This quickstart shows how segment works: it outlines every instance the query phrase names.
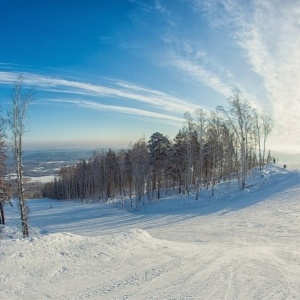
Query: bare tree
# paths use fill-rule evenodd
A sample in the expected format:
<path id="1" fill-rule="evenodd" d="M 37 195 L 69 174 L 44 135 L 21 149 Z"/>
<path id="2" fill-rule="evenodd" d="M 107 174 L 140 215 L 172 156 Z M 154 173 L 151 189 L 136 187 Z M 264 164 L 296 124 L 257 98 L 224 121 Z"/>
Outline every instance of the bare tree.
<path id="1" fill-rule="evenodd" d="M 253 111 L 252 107 L 243 99 L 241 91 L 237 89 L 233 91 L 233 95 L 229 99 L 229 103 L 230 107 L 228 111 L 224 107 L 220 106 L 217 109 L 223 113 L 228 124 L 232 129 L 235 133 L 240 148 L 241 168 L 242 181 L 241 184 L 242 191 L 245 187 L 246 183 L 246 175 L 248 167 L 248 140 L 252 125 Z"/>
<path id="2" fill-rule="evenodd" d="M 273 128 L 273 121 L 270 115 L 265 112 L 264 112 L 261 117 L 262 126 L 263 144 L 263 151 L 262 158 L 264 164 L 265 156 L 266 141 L 270 134 Z"/>
<path id="3" fill-rule="evenodd" d="M 140 139 L 140 140 L 134 143 L 130 152 L 131 153 L 130 158 L 130 159 L 132 166 L 132 176 L 134 185 L 136 200 L 136 205 L 137 207 L 142 200 L 144 205 L 144 199 L 145 187 L 147 180 L 147 170 L 149 166 L 149 156 L 147 146 L 145 139 Z"/>
<path id="4" fill-rule="evenodd" d="M 196 110 L 197 120 L 197 124 L 196 126 L 198 135 L 199 145 L 199 154 L 198 165 L 199 163 L 198 170 L 197 180 L 196 191 L 196 200 L 198 200 L 199 196 L 199 189 L 201 190 L 202 171 L 203 167 L 203 148 L 205 143 L 205 139 L 207 123 L 208 117 L 205 111 L 201 108 L 201 109 Z"/>
<path id="5" fill-rule="evenodd" d="M 25 131 L 25 123 L 28 106 L 31 101 L 35 98 L 35 94 L 34 90 L 30 90 L 24 91 L 23 86 L 23 78 L 24 77 L 20 76 L 14 86 L 11 93 L 11 98 L 12 104 L 11 108 L 8 113 L 7 123 L 12 135 L 13 144 L 12 145 L 12 149 L 14 156 L 16 171 L 19 203 L 20 207 L 22 228 L 23 237 L 29 236 L 29 232 L 28 219 L 27 213 L 26 202 L 24 194 L 23 171 L 22 155 L 23 153 L 23 138 Z"/>
<path id="6" fill-rule="evenodd" d="M 254 130 L 256 138 L 256 140 L 258 147 L 259 165 L 260 170 L 262 170 L 262 166 L 263 162 L 262 157 L 261 140 L 261 117 L 255 109 L 254 114 Z"/>
<path id="7" fill-rule="evenodd" d="M 4 131 L 3 117 L 0 121 L 0 224 L 5 224 L 4 208 L 4 204 L 9 198 L 8 187 L 5 180 L 4 181 L 4 176 L 6 172 L 5 162 L 6 158 L 5 147 L 6 147 L 4 139 L 5 136 Z"/>

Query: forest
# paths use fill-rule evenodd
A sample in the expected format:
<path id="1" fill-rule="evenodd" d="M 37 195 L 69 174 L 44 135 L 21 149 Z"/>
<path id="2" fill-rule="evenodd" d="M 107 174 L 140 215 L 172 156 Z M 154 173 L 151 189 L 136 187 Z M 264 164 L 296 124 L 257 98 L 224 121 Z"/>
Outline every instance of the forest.
<path id="1" fill-rule="evenodd" d="M 210 189 L 214 196 L 214 186 L 221 181 L 227 182 L 229 195 L 231 180 L 238 180 L 241 191 L 247 187 L 247 176 L 253 167 L 261 168 L 272 159 L 270 151 L 266 149 L 266 142 L 272 130 L 273 124 L 271 117 L 265 112 L 260 113 L 257 109 L 251 106 L 240 91 L 236 89 L 228 100 L 228 107 L 219 106 L 213 111 L 198 109 L 193 113 L 184 113 L 185 122 L 177 134 L 172 140 L 167 136 L 159 132 L 153 133 L 148 141 L 143 138 L 131 144 L 128 149 L 114 150 L 103 150 L 96 152 L 90 159 L 80 161 L 76 165 L 61 168 L 57 177 L 53 182 L 46 183 L 42 192 L 44 197 L 64 200 L 71 199 L 83 201 L 98 201 L 105 202 L 114 199 L 118 199 L 123 202 L 127 199 L 131 199 L 131 206 L 138 206 L 166 196 L 170 193 L 176 193 L 195 194 L 195 199 L 199 200 L 201 189 Z"/>

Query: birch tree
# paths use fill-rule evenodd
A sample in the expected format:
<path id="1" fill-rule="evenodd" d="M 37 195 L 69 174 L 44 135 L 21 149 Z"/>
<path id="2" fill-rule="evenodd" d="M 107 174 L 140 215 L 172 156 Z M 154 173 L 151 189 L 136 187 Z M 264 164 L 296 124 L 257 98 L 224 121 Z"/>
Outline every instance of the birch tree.
<path id="1" fill-rule="evenodd" d="M 246 184 L 247 167 L 248 151 L 248 141 L 249 135 L 252 125 L 253 110 L 246 100 L 243 99 L 242 94 L 239 90 L 235 90 L 233 94 L 229 99 L 229 104 L 230 106 L 229 111 L 220 105 L 217 109 L 223 113 L 228 124 L 234 132 L 238 141 L 239 146 L 240 150 L 241 170 L 241 186 L 242 190 L 245 188 Z"/>
<path id="2" fill-rule="evenodd" d="M 187 159 L 187 147 L 188 149 L 187 142 L 186 134 L 185 130 L 179 130 L 179 131 L 176 136 L 173 140 L 174 141 L 172 149 L 172 153 L 171 160 L 174 165 L 174 172 L 176 175 L 176 183 L 174 183 L 178 185 L 178 193 L 181 194 L 183 190 L 183 188 L 186 188 L 185 184 L 185 180 L 187 170 L 186 169 L 188 157 Z"/>
<path id="3" fill-rule="evenodd" d="M 14 86 L 11 93 L 11 107 L 8 113 L 7 123 L 12 135 L 13 142 L 12 147 L 14 158 L 16 170 L 18 193 L 21 217 L 22 231 L 23 237 L 29 236 L 29 232 L 28 219 L 25 196 L 24 193 L 23 170 L 23 164 L 22 160 L 23 152 L 23 138 L 26 131 L 25 126 L 26 116 L 29 103 L 35 98 L 35 94 L 34 90 L 30 90 L 24 91 L 23 84 L 23 80 L 22 76 L 20 76 Z"/>
<path id="4" fill-rule="evenodd" d="M 273 128 L 273 121 L 270 115 L 265 112 L 264 112 L 261 117 L 262 129 L 262 131 L 263 144 L 262 159 L 264 164 L 265 157 L 266 145 L 266 141 L 270 134 Z"/>
<path id="5" fill-rule="evenodd" d="M 255 109 L 254 114 L 254 131 L 256 136 L 256 140 L 258 147 L 258 153 L 259 167 L 261 171 L 262 169 L 262 164 L 263 162 L 262 157 L 261 140 L 261 117 L 257 111 Z"/>
<path id="6" fill-rule="evenodd" d="M 0 224 L 5 224 L 4 208 L 4 204 L 9 198 L 7 185 L 4 179 L 5 171 L 6 170 L 5 165 L 6 156 L 5 151 L 5 146 L 4 136 L 5 138 L 3 120 L 1 120 L 0 123 Z"/>
<path id="7" fill-rule="evenodd" d="M 143 198 L 143 205 L 144 203 L 144 196 L 145 188 L 147 173 L 147 169 L 149 165 L 149 156 L 147 146 L 145 139 L 140 139 L 140 140 L 133 144 L 131 151 L 132 174 L 135 193 L 136 199 L 136 205 L 137 207 L 142 200 Z"/>
<path id="8" fill-rule="evenodd" d="M 198 165 L 199 163 L 198 170 L 197 180 L 196 193 L 196 200 L 198 200 L 199 196 L 199 189 L 201 190 L 202 171 L 203 167 L 203 159 L 204 161 L 203 154 L 203 149 L 205 142 L 205 140 L 207 121 L 208 118 L 206 113 L 203 109 L 199 109 L 195 111 L 197 118 L 197 124 L 196 126 L 198 135 L 199 143 L 199 154 Z"/>

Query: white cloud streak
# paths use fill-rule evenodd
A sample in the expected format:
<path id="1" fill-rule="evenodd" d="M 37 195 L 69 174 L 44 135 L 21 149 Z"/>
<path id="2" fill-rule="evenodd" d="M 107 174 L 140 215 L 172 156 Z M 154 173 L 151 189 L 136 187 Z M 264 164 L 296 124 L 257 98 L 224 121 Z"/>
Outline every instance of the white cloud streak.
<path id="1" fill-rule="evenodd" d="M 177 113 L 187 110 L 198 108 L 197 104 L 179 98 L 160 91 L 149 89 L 132 84 L 118 81 L 114 82 L 115 87 L 109 87 L 101 85 L 96 85 L 82 82 L 50 77 L 42 76 L 30 73 L 24 73 L 24 83 L 32 86 L 36 86 L 37 88 L 52 91 L 56 88 L 63 91 L 65 93 L 83 94 L 91 96 L 102 97 L 112 97 L 133 100 L 151 105 L 152 106 L 168 111 Z M 0 83 L 10 84 L 16 81 L 18 74 L 10 72 L 0 72 Z"/>
<path id="2" fill-rule="evenodd" d="M 300 76 L 300 6 L 298 0 L 283 1 L 277 0 L 242 1 L 236 0 L 227 0 L 211 1 L 199 0 L 194 2 L 205 9 L 213 25 L 218 26 L 228 25 L 233 32 L 232 35 L 234 43 L 243 51 L 246 61 L 254 73 L 258 75 L 266 92 L 265 102 L 261 103 L 263 107 L 271 112 L 275 121 L 276 126 L 274 132 L 277 133 L 277 143 L 289 147 L 296 147 L 300 150 L 300 135 L 295 133 L 299 130 L 300 110 L 300 92 L 299 88 Z M 276 144 L 275 138 L 272 144 Z"/>
<path id="3" fill-rule="evenodd" d="M 171 64 L 178 69 L 184 72 L 193 78 L 201 82 L 205 85 L 211 88 L 227 98 L 231 94 L 232 88 L 225 83 L 217 74 L 213 72 L 208 70 L 205 66 L 190 59 L 178 56 L 179 55 L 173 55 L 173 60 L 172 58 Z"/>
<path id="4" fill-rule="evenodd" d="M 185 78 L 190 78 L 190 80 L 204 85 L 210 88 L 226 98 L 230 95 L 233 87 L 230 83 L 232 75 L 230 71 L 225 69 L 211 57 L 208 55 L 203 46 L 196 42 L 191 40 L 184 36 L 178 36 L 170 35 L 162 39 L 169 50 L 167 52 L 160 63 L 161 63 L 169 67 L 175 68 L 183 74 Z"/>
<path id="5" fill-rule="evenodd" d="M 299 24 L 300 14 L 300 6 L 298 1 L 260 1 L 255 5 L 251 21 L 243 26 L 245 29 L 237 33 L 237 41 L 242 49 L 244 49 L 249 63 L 257 74 L 261 77 L 269 99 L 275 120 L 278 125 L 278 131 L 282 136 L 281 141 L 288 145 L 293 141 L 300 147 L 300 138 L 298 133 L 300 128 L 299 122 L 300 118 L 300 92 L 299 88 L 300 76 L 300 28 Z"/>
<path id="6" fill-rule="evenodd" d="M 127 114 L 136 116 L 149 118 L 152 119 L 159 119 L 164 121 L 168 123 L 169 124 L 177 126 L 181 126 L 185 119 L 174 116 L 165 114 L 163 114 L 149 111 L 130 107 L 126 107 L 114 105 L 109 105 L 101 104 L 96 102 L 85 100 L 77 100 L 71 99 L 73 100 L 63 99 L 52 99 L 52 101 L 56 102 L 73 104 L 78 106 L 87 108 L 95 110 L 101 110 Z"/>
<path id="7" fill-rule="evenodd" d="M 37 89 L 60 94 L 66 94 L 98 97 L 97 101 L 102 98 L 114 98 L 124 100 L 133 100 L 147 105 L 149 109 L 167 112 L 166 114 L 148 110 L 133 108 L 135 107 L 126 107 L 126 102 L 124 106 L 116 105 L 106 105 L 95 101 L 75 100 L 61 100 L 57 99 L 57 101 L 79 105 L 83 107 L 113 111 L 121 113 L 128 114 L 155 119 L 164 120 L 174 125 L 178 126 L 178 122 L 182 123 L 184 120 L 176 115 L 182 115 L 186 111 L 192 111 L 200 107 L 190 102 L 157 90 L 153 90 L 130 83 L 118 81 L 112 82 L 113 87 L 92 84 L 71 80 L 50 77 L 29 73 L 24 73 L 24 84 L 33 86 Z M 17 80 L 19 74 L 12 72 L 0 72 L 0 83 L 5 84 L 11 84 Z"/>

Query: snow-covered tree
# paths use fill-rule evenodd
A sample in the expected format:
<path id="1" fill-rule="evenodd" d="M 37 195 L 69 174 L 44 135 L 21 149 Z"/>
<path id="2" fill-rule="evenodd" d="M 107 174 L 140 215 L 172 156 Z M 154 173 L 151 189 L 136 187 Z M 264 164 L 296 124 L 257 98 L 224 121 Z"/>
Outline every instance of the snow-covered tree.
<path id="1" fill-rule="evenodd" d="M 5 165 L 6 157 L 6 147 L 4 137 L 5 139 L 4 128 L 4 123 L 2 118 L 0 121 L 0 224 L 5 224 L 4 205 L 4 203 L 8 201 L 9 199 L 9 191 L 8 187 L 4 178 L 6 169 Z"/>
<path id="2" fill-rule="evenodd" d="M 17 179 L 18 190 L 18 194 L 21 216 L 22 229 L 23 237 L 27 237 L 29 234 L 28 217 L 27 213 L 26 202 L 24 193 L 23 170 L 23 138 L 26 131 L 25 127 L 26 117 L 28 106 L 30 102 L 34 100 L 35 96 L 34 90 L 29 90 L 25 91 L 23 85 L 23 80 L 22 76 L 20 76 L 11 92 L 11 108 L 8 112 L 7 124 L 11 132 L 13 143 L 11 147 L 14 155 Z"/>
<path id="3" fill-rule="evenodd" d="M 238 141 L 240 151 L 241 171 L 241 188 L 244 189 L 246 184 L 246 178 L 248 166 L 248 149 L 249 135 L 252 127 L 253 115 L 253 109 L 249 104 L 243 97 L 241 91 L 235 90 L 232 95 L 229 99 L 229 109 L 225 109 L 224 107 L 220 106 L 218 108 L 219 111 L 223 113 L 224 116 L 227 123 L 235 133 L 235 136 Z"/>
<path id="4" fill-rule="evenodd" d="M 147 146 L 149 151 L 150 157 L 150 163 L 152 167 L 153 174 L 152 179 L 152 190 L 157 190 L 157 199 L 160 199 L 161 187 L 165 169 L 168 156 L 168 151 L 170 150 L 171 144 L 168 138 L 162 134 L 157 132 L 152 134 L 149 141 Z"/>

